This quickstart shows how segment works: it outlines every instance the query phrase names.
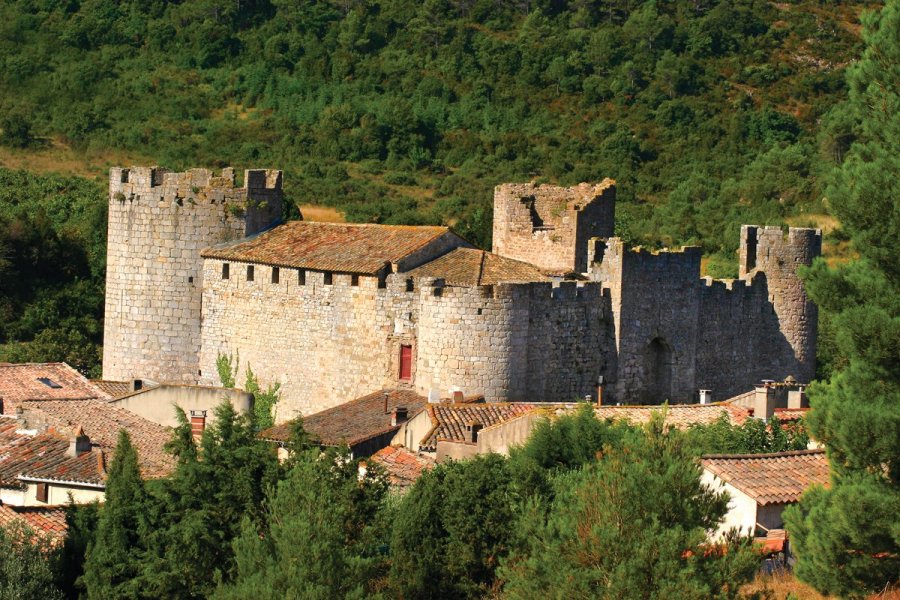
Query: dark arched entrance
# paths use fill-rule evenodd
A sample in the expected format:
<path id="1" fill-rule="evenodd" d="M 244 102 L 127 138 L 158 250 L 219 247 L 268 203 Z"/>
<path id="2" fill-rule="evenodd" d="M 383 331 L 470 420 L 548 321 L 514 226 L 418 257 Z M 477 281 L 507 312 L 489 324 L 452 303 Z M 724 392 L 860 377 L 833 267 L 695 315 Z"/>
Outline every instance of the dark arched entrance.
<path id="1" fill-rule="evenodd" d="M 659 404 L 672 398 L 672 387 L 673 381 L 674 359 L 671 346 L 662 338 L 657 337 L 648 344 L 645 354 L 646 359 L 645 368 L 645 391 L 644 400 L 646 404 Z"/>

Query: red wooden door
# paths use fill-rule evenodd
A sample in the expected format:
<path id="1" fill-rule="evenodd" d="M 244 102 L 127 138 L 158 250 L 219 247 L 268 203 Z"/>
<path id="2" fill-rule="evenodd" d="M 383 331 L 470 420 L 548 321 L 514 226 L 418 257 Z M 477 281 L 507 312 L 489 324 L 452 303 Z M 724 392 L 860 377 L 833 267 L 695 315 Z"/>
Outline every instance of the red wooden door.
<path id="1" fill-rule="evenodd" d="M 400 379 L 406 381 L 411 380 L 412 360 L 412 347 L 409 345 L 401 345 L 400 350 Z"/>

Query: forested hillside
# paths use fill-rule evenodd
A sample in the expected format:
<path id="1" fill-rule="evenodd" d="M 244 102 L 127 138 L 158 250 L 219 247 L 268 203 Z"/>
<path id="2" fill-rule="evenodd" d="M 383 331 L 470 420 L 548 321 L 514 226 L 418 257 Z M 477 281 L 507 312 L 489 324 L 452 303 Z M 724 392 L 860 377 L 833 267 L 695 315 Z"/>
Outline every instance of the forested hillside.
<path id="1" fill-rule="evenodd" d="M 831 225 L 820 176 L 834 167 L 853 140 L 851 120 L 832 107 L 846 98 L 844 68 L 860 54 L 859 17 L 866 3 L 772 3 L 755 0 L 589 1 L 469 0 L 296 2 L 292 0 L 200 0 L 180 3 L 155 0 L 11 0 L 0 7 L 0 142 L 27 167 L 29 154 L 64 145 L 79 153 L 137 157 L 174 168 L 226 165 L 284 168 L 287 194 L 295 203 L 333 206 L 355 221 L 449 224 L 477 244 L 489 246 L 492 186 L 504 181 L 539 180 L 566 184 L 612 177 L 619 181 L 619 234 L 632 242 L 653 246 L 694 243 L 704 246 L 711 275 L 734 275 L 739 222 Z M 102 260 L 85 239 L 77 242 L 92 274 L 102 273 Z M 8 319 L 19 320 L 37 292 L 32 288 L 16 305 Z M 5 327 L 0 342 L 32 338 L 22 328 Z M 0 223 L 19 218 L 2 205 Z M 831 247 L 842 241 L 838 230 L 830 233 Z M 40 203 L 45 196 L 35 192 L 28 200 Z M 28 184 L 43 190 L 46 179 Z"/>

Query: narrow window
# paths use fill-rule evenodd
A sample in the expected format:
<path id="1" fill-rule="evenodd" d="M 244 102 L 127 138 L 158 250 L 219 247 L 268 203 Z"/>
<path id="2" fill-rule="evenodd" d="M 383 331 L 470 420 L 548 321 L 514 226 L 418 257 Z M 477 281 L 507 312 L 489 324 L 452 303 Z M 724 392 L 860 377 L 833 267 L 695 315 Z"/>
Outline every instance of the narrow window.
<path id="1" fill-rule="evenodd" d="M 48 501 L 48 483 L 38 483 L 36 486 L 36 500 L 40 502 L 47 503 Z"/>
<path id="2" fill-rule="evenodd" d="M 411 278 L 406 280 L 406 292 L 410 292 L 414 291 L 414 286 L 413 281 Z"/>
<path id="3" fill-rule="evenodd" d="M 298 269 L 298 284 L 301 285 L 306 285 L 306 271 L 302 269 Z"/>
<path id="4" fill-rule="evenodd" d="M 384 289 L 387 287 L 386 282 L 386 277 L 382 276 L 379 276 L 377 285 L 378 289 Z"/>
<path id="5" fill-rule="evenodd" d="M 332 285 L 333 279 L 333 275 L 331 272 L 327 272 L 325 273 L 324 274 L 324 285 Z"/>
<path id="6" fill-rule="evenodd" d="M 249 283 L 250 282 L 254 281 L 254 266 L 252 265 L 248 265 L 247 268 L 246 275 L 246 279 Z"/>
<path id="7" fill-rule="evenodd" d="M 412 345 L 400 345 L 400 360 L 399 379 L 402 381 L 411 381 L 412 359 Z"/>
<path id="8" fill-rule="evenodd" d="M 273 267 L 272 270 L 271 279 L 271 283 L 276 284 L 280 283 L 280 269 L 277 267 Z"/>
<path id="9" fill-rule="evenodd" d="M 351 286 L 358 286 L 359 284 L 359 275 L 353 274 L 355 275 L 351 275 Z"/>
<path id="10" fill-rule="evenodd" d="M 222 279 L 225 280 L 229 279 L 230 275 L 230 264 L 228 263 L 223 263 L 222 266 Z"/>

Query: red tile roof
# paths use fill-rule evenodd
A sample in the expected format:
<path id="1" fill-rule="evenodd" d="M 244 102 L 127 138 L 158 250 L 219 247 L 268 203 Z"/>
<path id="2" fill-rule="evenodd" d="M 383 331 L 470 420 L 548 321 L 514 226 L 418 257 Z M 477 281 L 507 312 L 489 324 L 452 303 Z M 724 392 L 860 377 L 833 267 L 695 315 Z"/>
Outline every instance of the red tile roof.
<path id="1" fill-rule="evenodd" d="M 203 250 L 202 257 L 316 270 L 375 275 L 388 263 L 398 262 L 443 236 L 454 236 L 462 242 L 448 227 L 357 224 L 293 221 L 283 224 L 258 235 Z"/>
<path id="2" fill-rule="evenodd" d="M 31 401 L 23 404 L 24 415 L 30 427 L 37 423 L 48 426 L 50 432 L 58 432 L 63 438 L 68 448 L 68 438 L 74 429 L 81 426 L 93 445 L 92 452 L 48 471 L 46 469 L 29 471 L 28 475 L 36 478 L 67 479 L 70 474 L 86 474 L 91 468 L 85 456 L 93 455 L 93 465 L 99 464 L 95 450 L 102 451 L 106 465 L 111 460 L 121 428 L 127 430 L 137 451 L 142 474 L 146 478 L 162 477 L 170 473 L 174 466 L 174 458 L 163 449 L 172 436 L 171 429 L 143 418 L 127 410 L 108 403 L 94 400 L 79 401 Z"/>
<path id="3" fill-rule="evenodd" d="M 412 418 L 426 404 L 427 399 L 410 390 L 391 390 L 375 392 L 340 405 L 303 418 L 304 429 L 322 445 L 340 445 L 345 443 L 352 446 L 383 434 L 397 431 L 400 427 L 391 425 L 392 416 L 391 411 L 396 407 L 406 407 L 408 418 Z M 258 435 L 263 439 L 281 442 L 288 441 L 290 434 L 291 422 L 286 422 L 263 431 Z M 386 412 L 384 396 L 388 393 L 388 406 Z"/>
<path id="4" fill-rule="evenodd" d="M 432 468 L 435 464 L 434 459 L 412 451 L 402 446 L 389 446 L 380 450 L 371 456 L 369 460 L 385 469 L 389 476 L 391 484 L 402 489 L 410 486 L 421 476 L 424 471 Z"/>
<path id="5" fill-rule="evenodd" d="M 805 489 L 814 484 L 825 485 L 829 482 L 829 470 L 827 458 L 823 450 L 806 450 L 770 454 L 742 455 L 706 455 L 700 460 L 703 468 L 757 501 L 759 505 L 797 502 Z"/>
<path id="6" fill-rule="evenodd" d="M 26 507 L 20 506 L 0 505 L 0 527 L 6 527 L 18 521 L 24 522 L 37 533 L 49 536 L 55 544 L 61 543 L 65 536 L 67 529 L 64 506 L 32 506 Z"/>
<path id="7" fill-rule="evenodd" d="M 125 381 L 95 380 L 91 380 L 91 383 L 105 393 L 112 399 L 119 399 L 132 393 L 131 382 Z"/>
<path id="8" fill-rule="evenodd" d="M 528 263 L 503 257 L 486 251 L 470 248 L 457 248 L 442 256 L 410 271 L 409 275 L 416 277 L 431 277 L 444 279 L 447 285 L 460 286 L 492 285 L 503 282 L 518 282 L 551 281 L 548 277 L 535 266 Z"/>
<path id="9" fill-rule="evenodd" d="M 614 406 L 602 406 L 594 410 L 596 415 L 601 419 L 624 420 L 636 424 L 643 424 L 648 422 L 653 412 L 662 412 L 665 408 L 666 414 L 665 423 L 680 429 L 684 429 L 693 424 L 710 424 L 719 419 L 722 415 L 726 415 L 732 424 L 740 426 L 748 417 L 747 409 L 733 405 L 721 403 L 713 404 L 698 404 L 659 406 L 636 406 L 632 405 Z"/>
<path id="10" fill-rule="evenodd" d="M 18 364 L 0 363 L 0 413 L 13 415 L 21 402 L 30 400 L 109 399 L 109 395 L 92 383 L 70 366 L 64 363 L 32 363 Z"/>
<path id="11" fill-rule="evenodd" d="M 66 455 L 70 443 L 67 437 L 57 432 L 29 433 L 20 429 L 21 425 L 13 418 L 0 418 L 0 487 L 21 488 L 24 484 L 17 478 L 21 475 L 32 478 L 93 484 L 97 485 L 101 484 L 105 476 L 102 452 L 99 448 L 85 453 L 78 457 L 71 457 Z"/>
<path id="12" fill-rule="evenodd" d="M 433 425 L 431 430 L 420 443 L 420 450 L 431 452 L 436 451 L 437 441 L 467 442 L 466 427 L 469 423 L 478 423 L 486 428 L 506 421 L 548 405 L 528 403 L 443 403 L 441 404 L 428 404 L 427 409 Z"/>

